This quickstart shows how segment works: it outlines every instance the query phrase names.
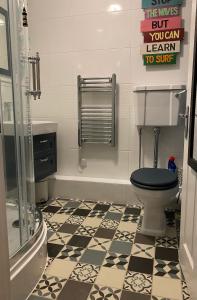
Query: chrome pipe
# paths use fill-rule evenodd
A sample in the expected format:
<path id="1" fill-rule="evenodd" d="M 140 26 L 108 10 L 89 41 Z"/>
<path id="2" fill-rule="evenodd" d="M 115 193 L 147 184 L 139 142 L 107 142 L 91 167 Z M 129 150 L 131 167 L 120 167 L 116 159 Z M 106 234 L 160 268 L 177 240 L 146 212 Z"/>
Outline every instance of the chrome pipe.
<path id="1" fill-rule="evenodd" d="M 154 129 L 154 162 L 153 167 L 156 168 L 158 167 L 158 161 L 159 145 L 159 141 L 160 129 L 161 128 L 157 127 L 155 128 Z"/>
<path id="2" fill-rule="evenodd" d="M 141 168 L 141 163 L 142 149 L 142 127 L 140 127 L 138 128 L 139 140 L 139 168 Z"/>

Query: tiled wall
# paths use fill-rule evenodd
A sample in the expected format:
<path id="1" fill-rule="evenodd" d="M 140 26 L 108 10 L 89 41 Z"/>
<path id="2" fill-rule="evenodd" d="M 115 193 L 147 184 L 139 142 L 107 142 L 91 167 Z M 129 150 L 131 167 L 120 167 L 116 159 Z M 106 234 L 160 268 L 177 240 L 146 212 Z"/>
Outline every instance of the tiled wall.
<path id="1" fill-rule="evenodd" d="M 140 45 L 142 41 L 142 35 L 140 31 L 140 22 L 144 17 L 140 0 L 57 0 L 29 0 L 30 43 L 32 52 L 39 51 L 41 56 L 42 100 L 33 103 L 33 119 L 53 120 L 58 122 L 58 175 L 67 176 L 79 176 L 124 179 L 128 179 L 132 170 L 138 167 L 138 137 L 135 120 L 133 89 L 135 85 L 150 84 L 186 83 L 187 76 L 188 38 L 186 37 L 180 58 L 176 66 L 144 67 L 140 53 Z M 77 139 L 77 75 L 88 76 L 108 76 L 116 72 L 119 86 L 118 115 L 118 146 L 114 149 L 101 146 L 92 147 L 88 146 L 82 150 L 78 150 Z M 178 128 L 162 129 L 161 133 L 159 158 L 161 166 L 166 167 L 168 155 L 174 154 L 177 158 L 177 162 L 181 166 L 183 151 L 183 126 Z M 144 160 L 145 166 L 152 166 L 153 152 L 153 145 L 152 132 L 148 129 L 144 137 Z M 186 0 L 182 10 L 186 32 L 189 30 L 190 0 Z M 80 167 L 80 161 L 83 157 L 87 160 L 87 165 L 84 169 Z M 109 8 L 122 9 L 118 12 L 109 12 Z"/>

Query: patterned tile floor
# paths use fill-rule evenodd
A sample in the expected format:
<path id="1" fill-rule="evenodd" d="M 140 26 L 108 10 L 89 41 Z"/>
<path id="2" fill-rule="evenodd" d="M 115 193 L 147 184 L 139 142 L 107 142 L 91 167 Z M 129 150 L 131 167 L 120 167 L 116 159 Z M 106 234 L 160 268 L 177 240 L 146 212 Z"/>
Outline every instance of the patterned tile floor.
<path id="1" fill-rule="evenodd" d="M 139 207 L 132 207 L 102 203 L 85 202 L 77 200 L 58 200 L 53 201 L 46 206 L 41 207 L 48 229 L 48 264 L 43 276 L 28 300 L 42 300 L 47 299 L 70 300 L 172 300 L 190 300 L 189 294 L 179 265 L 177 232 L 175 223 L 167 227 L 166 236 L 157 238 L 146 236 L 140 233 L 141 222 L 143 217 L 143 210 Z"/>

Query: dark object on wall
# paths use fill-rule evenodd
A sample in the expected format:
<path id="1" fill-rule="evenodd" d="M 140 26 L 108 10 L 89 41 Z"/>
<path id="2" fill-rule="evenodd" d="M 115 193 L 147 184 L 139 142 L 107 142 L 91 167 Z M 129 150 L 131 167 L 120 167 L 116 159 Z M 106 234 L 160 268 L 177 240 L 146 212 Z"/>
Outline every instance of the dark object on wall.
<path id="1" fill-rule="evenodd" d="M 8 76 L 11 76 L 11 68 L 10 49 L 9 28 L 8 13 L 6 10 L 1 7 L 0 8 L 0 27 L 1 25 L 0 38 L 1 43 L 0 46 L 0 74 Z"/>
<path id="2" fill-rule="evenodd" d="M 194 52 L 194 56 L 193 75 L 192 85 L 191 102 L 190 121 L 190 127 L 189 144 L 188 163 L 191 167 L 193 169 L 197 172 L 197 98 L 196 100 L 197 95 L 196 91 L 197 79 L 197 26 L 196 28 L 195 41 Z"/>
<path id="3" fill-rule="evenodd" d="M 28 21 L 27 16 L 27 12 L 25 7 L 23 7 L 23 13 L 22 11 L 23 21 L 23 25 L 24 27 L 28 27 Z"/>

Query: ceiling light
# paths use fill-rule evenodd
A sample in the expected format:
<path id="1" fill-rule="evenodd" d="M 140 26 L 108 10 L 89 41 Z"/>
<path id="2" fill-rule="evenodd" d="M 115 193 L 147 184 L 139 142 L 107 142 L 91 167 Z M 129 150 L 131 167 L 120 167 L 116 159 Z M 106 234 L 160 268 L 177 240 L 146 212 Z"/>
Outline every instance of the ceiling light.
<path id="1" fill-rule="evenodd" d="M 122 10 L 122 6 L 118 4 L 111 4 L 108 9 L 109 12 L 117 12 Z"/>

